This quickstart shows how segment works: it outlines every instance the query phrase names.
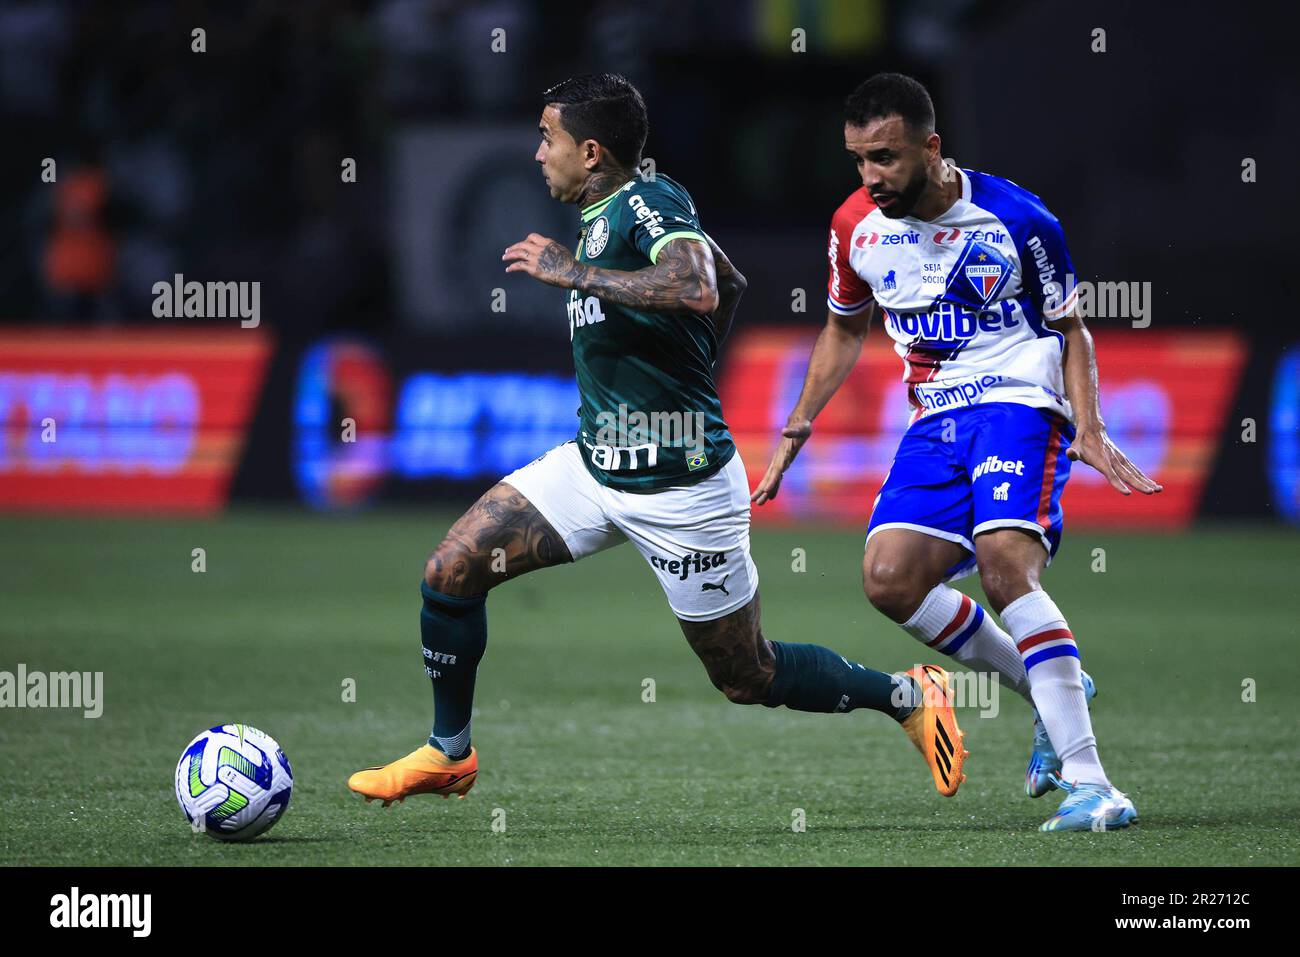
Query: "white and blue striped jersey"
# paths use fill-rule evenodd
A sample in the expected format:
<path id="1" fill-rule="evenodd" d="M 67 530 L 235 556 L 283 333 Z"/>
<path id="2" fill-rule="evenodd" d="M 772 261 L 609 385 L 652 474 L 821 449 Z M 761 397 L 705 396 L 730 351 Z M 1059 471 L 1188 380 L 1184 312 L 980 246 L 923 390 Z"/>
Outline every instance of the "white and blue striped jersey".
<path id="1" fill-rule="evenodd" d="M 875 304 L 903 362 L 914 418 L 983 402 L 1015 402 L 1072 416 L 1064 391 L 1062 366 L 1063 336 L 1047 327 L 1044 320 L 1065 317 L 1076 305 L 1075 274 L 1060 224 L 1037 197 L 1008 180 L 975 171 L 954 169 L 961 182 L 960 198 L 936 220 L 885 217 L 863 187 L 852 194 L 835 213 L 829 235 L 829 309 L 848 316 Z"/>

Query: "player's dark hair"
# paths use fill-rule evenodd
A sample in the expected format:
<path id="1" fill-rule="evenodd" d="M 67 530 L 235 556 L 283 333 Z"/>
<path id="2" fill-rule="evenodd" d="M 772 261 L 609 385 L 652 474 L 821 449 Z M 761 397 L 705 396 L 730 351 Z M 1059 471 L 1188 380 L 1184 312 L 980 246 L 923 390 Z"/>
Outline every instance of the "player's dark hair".
<path id="1" fill-rule="evenodd" d="M 630 169 L 639 166 L 643 147 L 648 133 L 648 112 L 642 96 L 629 80 L 618 74 L 603 73 L 578 76 L 554 85 L 543 93 L 544 104 L 558 106 L 563 127 L 578 144 L 590 138 L 599 143 L 617 163 Z"/>
<path id="2" fill-rule="evenodd" d="M 915 79 L 898 73 L 879 73 L 866 80 L 849 95 L 845 102 L 845 120 L 848 125 L 862 127 L 874 120 L 896 115 L 902 118 L 911 133 L 924 137 L 934 131 L 935 117 L 933 103 L 927 89 Z"/>

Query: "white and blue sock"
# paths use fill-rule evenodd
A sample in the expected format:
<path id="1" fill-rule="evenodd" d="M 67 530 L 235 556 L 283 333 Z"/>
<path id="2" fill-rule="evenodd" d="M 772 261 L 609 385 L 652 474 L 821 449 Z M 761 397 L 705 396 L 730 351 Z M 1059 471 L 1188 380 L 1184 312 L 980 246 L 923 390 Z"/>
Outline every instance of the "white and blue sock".
<path id="1" fill-rule="evenodd" d="M 1061 775 L 1066 782 L 1110 785 L 1100 762 L 1082 682 L 1079 653 L 1073 636 L 1061 612 L 1045 591 L 1037 590 L 1022 596 L 1004 608 L 1001 616 L 1022 657 L 1034 704 L 1063 765 Z"/>
<path id="2" fill-rule="evenodd" d="M 972 670 L 995 673 L 1003 686 L 1022 696 L 1032 707 L 1033 701 L 1023 661 L 1012 639 L 980 605 L 964 594 L 944 584 L 940 584 L 931 591 L 911 618 L 900 627 L 928 647 L 951 657 Z"/>

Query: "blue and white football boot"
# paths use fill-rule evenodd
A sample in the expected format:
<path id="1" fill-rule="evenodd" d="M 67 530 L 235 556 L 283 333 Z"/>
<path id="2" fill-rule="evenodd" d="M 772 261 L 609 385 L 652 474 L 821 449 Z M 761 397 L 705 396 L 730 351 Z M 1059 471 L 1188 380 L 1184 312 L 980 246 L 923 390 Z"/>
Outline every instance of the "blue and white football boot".
<path id="1" fill-rule="evenodd" d="M 1057 755 L 1036 708 L 1034 714 L 1034 738 L 1025 780 L 1025 793 L 1032 798 L 1037 798 L 1061 786 L 1060 777 L 1062 763 Z M 1086 671 L 1080 673 L 1086 701 L 1090 701 L 1097 696 L 1096 684 Z"/>
<path id="2" fill-rule="evenodd" d="M 1111 785 L 1087 784 L 1073 784 L 1058 780 L 1057 786 L 1067 791 L 1067 795 L 1053 816 L 1040 826 L 1040 831 L 1090 831 L 1099 832 L 1127 827 L 1138 820 L 1134 804 L 1127 796 Z"/>

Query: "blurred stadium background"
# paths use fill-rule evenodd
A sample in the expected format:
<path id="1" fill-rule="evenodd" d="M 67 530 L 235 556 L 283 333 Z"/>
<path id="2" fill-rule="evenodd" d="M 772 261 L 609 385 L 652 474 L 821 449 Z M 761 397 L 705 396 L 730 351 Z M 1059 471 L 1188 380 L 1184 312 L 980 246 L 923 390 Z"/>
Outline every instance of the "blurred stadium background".
<path id="1" fill-rule="evenodd" d="M 1177 784 L 1226 801 L 1241 780 L 1275 774 L 1248 718 L 1227 716 L 1243 676 L 1269 674 L 1294 690 L 1295 529 L 1300 517 L 1300 334 L 1291 318 L 1288 247 L 1299 213 L 1293 166 L 1300 90 L 1282 32 L 1249 5 L 1013 3 L 988 0 L 723 0 L 715 3 L 396 0 L 293 2 L 3 0 L 0 24 L 0 566 L 4 667 L 133 665 L 104 721 L 133 744 L 142 784 L 98 758 L 96 787 L 148 795 L 150 826 L 175 829 L 165 772 L 185 739 L 212 721 L 251 720 L 312 761 L 321 800 L 342 806 L 345 771 L 408 746 L 427 709 L 414 626 L 417 569 L 452 517 L 497 477 L 574 434 L 576 401 L 561 293 L 501 271 L 500 251 L 532 230 L 569 241 L 577 215 L 549 199 L 532 158 L 541 90 L 575 72 L 621 71 L 642 87 L 650 108 L 649 158 L 692 191 L 705 226 L 752 281 L 718 368 L 725 412 L 755 482 L 800 385 L 810 344 L 825 319 L 826 231 L 833 208 L 859 184 L 841 146 L 841 100 L 862 78 L 887 67 L 918 75 L 934 93 L 946 157 L 1026 185 L 1058 215 L 1084 278 L 1150 284 L 1150 326 L 1095 317 L 1105 416 L 1118 443 L 1167 488 L 1154 500 L 1122 499 L 1080 466 L 1064 495 L 1068 532 L 1054 587 L 1072 600 L 1099 661 L 1124 676 L 1136 640 L 1154 664 L 1156 637 L 1181 641 L 1185 697 L 1143 703 L 1130 717 L 1166 719 L 1158 744 L 1112 716 L 1134 768 L 1164 767 L 1192 733 L 1220 732 L 1207 753 L 1229 775 L 1212 787 L 1183 761 Z M 509 587 L 494 602 L 494 649 L 541 629 L 570 654 L 562 682 L 530 642 L 488 655 L 484 733 L 535 784 L 531 729 L 613 721 L 607 763 L 583 771 L 592 787 L 639 787 L 627 749 L 663 747 L 659 734 L 614 717 L 610 676 L 620 660 L 595 618 L 615 614 L 655 642 L 619 681 L 679 672 L 699 707 L 676 714 L 676 732 L 710 742 L 717 699 L 683 645 L 667 640 L 668 616 L 636 556 L 614 555 Z M 854 583 L 867 516 L 905 421 L 899 363 L 879 329 L 773 504 L 754 513 L 769 626 L 798 634 L 855 624 L 896 665 L 916 653 L 868 609 Z M 158 859 L 70 826 L 55 786 L 11 794 L 11 860 Z M 154 285 L 179 275 L 202 282 L 261 282 L 261 321 L 153 317 Z M 86 772 L 65 747 L 84 726 L 9 714 L 0 731 L 6 780 L 37 754 L 62 769 L 66 787 Z M 374 674 L 393 697 L 328 747 L 312 733 L 331 719 L 304 662 L 335 675 Z M 1255 831 L 1179 861 L 1296 860 L 1293 836 L 1278 842 L 1269 825 L 1295 808 L 1256 806 Z M 1087 565 L 1098 541 L 1131 557 L 1103 597 Z M 785 582 L 790 549 L 812 543 L 821 584 Z M 681 818 L 713 863 L 731 859 L 705 818 Z M 1237 629 L 1253 639 L 1228 671 L 1218 671 L 1219 637 Z M 189 548 L 206 544 L 224 553 L 199 592 Z M 767 785 L 753 757 L 729 787 L 740 802 Z M 1028 860 L 1014 843 L 973 843 L 970 860 Z M 595 581 L 610 606 L 560 621 L 538 613 L 579 607 Z M 727 712 L 725 750 L 769 725 Z M 1026 742 L 1019 724 L 997 741 L 1013 779 Z M 804 754 L 834 763 L 850 732 L 839 727 Z M 928 827 L 933 812 L 891 803 L 901 827 Z M 911 845 L 877 833 L 872 853 L 890 863 Z M 846 821 L 862 812 L 856 789 L 835 785 Z M 1184 809 L 1211 832 L 1230 813 Z M 233 650 L 259 664 L 250 677 L 228 659 Z M 539 709 L 507 720 L 508 697 Z M 206 53 L 191 52 L 193 28 L 206 29 Z M 791 52 L 793 29 L 806 30 L 806 52 Z M 1095 28 L 1106 30 L 1106 52 L 1091 52 Z M 1142 692 L 1132 672 L 1111 686 Z M 682 861 L 666 848 L 640 859 Z"/>
<path id="2" fill-rule="evenodd" d="M 1300 389 L 1300 342 L 1273 298 L 1287 280 L 1279 251 L 1293 227 L 1297 193 L 1286 180 L 1298 83 L 1268 73 L 1267 39 L 1244 14 L 1207 30 L 1190 11 L 1171 21 L 1162 9 L 1079 12 L 1066 3 L 745 0 L 710 4 L 597 2 L 541 6 L 522 2 L 120 3 L 12 0 L 0 8 L 0 115 L 9 141 L 0 158 L 0 322 L 0 507 L 216 513 L 233 502 L 277 502 L 330 510 L 398 500 L 455 502 L 573 432 L 575 396 L 559 292 L 501 271 L 499 251 L 530 230 L 569 240 L 575 217 L 548 197 L 532 160 L 540 89 L 575 71 L 621 70 L 643 87 L 652 111 L 647 155 L 693 191 L 705 223 L 752 280 L 719 372 L 726 412 L 754 476 L 798 389 L 810 340 L 824 319 L 825 238 L 830 212 L 857 183 L 841 148 L 840 100 L 858 81 L 881 67 L 905 69 L 928 82 L 937 101 L 946 156 L 1028 185 L 1060 216 L 1084 279 L 1150 283 L 1150 328 L 1097 317 L 1105 413 L 1116 436 L 1169 490 L 1155 503 L 1121 501 L 1080 469 L 1065 498 L 1071 522 L 1183 529 L 1199 517 L 1298 518 L 1296 405 Z M 777 502 L 755 520 L 863 520 L 896 443 L 904 400 L 895 361 L 879 333 Z M 153 318 L 154 283 L 179 275 L 202 282 L 261 282 L 261 326 L 242 330 L 236 319 Z M 190 52 L 190 29 L 207 29 L 207 53 Z M 1246 157 L 1261 163 L 1258 183 L 1241 181 Z M 807 30 L 807 53 L 791 53 L 793 28 Z M 1090 52 L 1095 26 L 1106 28 L 1107 52 Z M 342 418 L 357 421 L 357 442 L 341 442 Z M 341 181 L 343 159 L 356 160 L 356 183 Z M 41 441 L 46 417 L 57 422 L 57 442 Z M 41 181 L 46 157 L 56 160 L 57 181 Z M 491 51 L 496 28 L 505 29 L 505 53 Z"/>

